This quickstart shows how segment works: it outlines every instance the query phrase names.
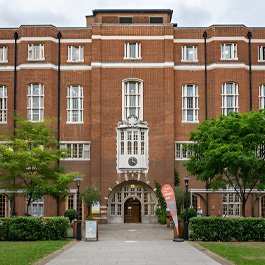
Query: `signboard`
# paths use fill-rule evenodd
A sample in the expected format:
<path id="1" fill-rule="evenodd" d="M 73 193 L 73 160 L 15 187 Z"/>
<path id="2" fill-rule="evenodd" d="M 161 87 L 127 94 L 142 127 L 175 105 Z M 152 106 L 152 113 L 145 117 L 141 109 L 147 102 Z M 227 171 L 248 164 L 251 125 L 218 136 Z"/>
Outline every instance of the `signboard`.
<path id="1" fill-rule="evenodd" d="M 171 185 L 167 184 L 163 185 L 163 186 L 161 191 L 164 198 L 166 202 L 168 208 L 170 212 L 175 225 L 176 230 L 178 235 L 179 235 L 178 223 L 177 212 L 175 197 L 174 191 Z"/>
<path id="2" fill-rule="evenodd" d="M 85 240 L 98 240 L 98 228 L 97 221 L 95 220 L 86 220 L 85 225 Z"/>
<path id="3" fill-rule="evenodd" d="M 92 214 L 100 214 L 100 204 L 98 203 L 93 205 L 92 206 Z"/>

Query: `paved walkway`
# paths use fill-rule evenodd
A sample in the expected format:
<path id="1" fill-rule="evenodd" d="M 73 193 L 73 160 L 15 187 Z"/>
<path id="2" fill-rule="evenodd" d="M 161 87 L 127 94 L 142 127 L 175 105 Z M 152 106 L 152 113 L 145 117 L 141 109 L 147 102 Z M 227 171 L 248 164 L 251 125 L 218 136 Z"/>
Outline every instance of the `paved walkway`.
<path id="1" fill-rule="evenodd" d="M 128 224 L 111 224 L 107 225 L 100 225 L 99 230 L 99 241 L 91 242 L 79 242 L 64 252 L 47 263 L 49 265 L 134 265 L 215 265 L 220 264 L 215 261 L 195 248 L 187 242 L 172 242 L 173 234 L 172 230 L 160 225 Z"/>

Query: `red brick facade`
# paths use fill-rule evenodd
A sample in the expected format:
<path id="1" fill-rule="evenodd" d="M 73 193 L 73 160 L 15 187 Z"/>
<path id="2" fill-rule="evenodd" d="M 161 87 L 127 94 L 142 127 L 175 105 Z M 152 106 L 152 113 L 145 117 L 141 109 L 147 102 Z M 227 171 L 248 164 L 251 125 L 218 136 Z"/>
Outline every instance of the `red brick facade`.
<path id="1" fill-rule="evenodd" d="M 0 62 L 0 86 L 7 87 L 7 122 L 0 124 L 0 133 L 13 132 L 14 86 L 14 33 L 18 32 L 17 47 L 17 111 L 22 117 L 27 117 L 27 90 L 29 84 L 38 83 L 44 86 L 44 118 L 58 117 L 58 53 L 59 47 L 57 35 L 61 31 L 60 110 L 60 142 L 90 142 L 90 160 L 65 160 L 60 163 L 69 170 L 79 172 L 83 177 L 81 184 L 81 191 L 85 190 L 87 186 L 92 184 L 98 187 L 102 193 L 101 206 L 101 213 L 98 217 L 105 221 L 111 216 L 111 192 L 119 184 L 123 184 L 128 180 L 153 189 L 155 180 L 162 184 L 173 184 L 175 170 L 180 174 L 180 186 L 184 187 L 183 178 L 187 173 L 181 165 L 182 161 L 175 159 L 175 142 L 188 141 L 190 132 L 206 118 L 213 118 L 222 114 L 222 103 L 221 88 L 223 83 L 238 83 L 238 112 L 250 111 L 249 41 L 247 34 L 251 31 L 252 105 L 254 110 L 259 109 L 259 87 L 265 83 L 265 60 L 258 60 L 258 51 L 260 46 L 265 46 L 265 28 L 248 28 L 243 25 L 214 25 L 207 28 L 180 28 L 170 22 L 172 10 L 119 11 L 97 10 L 92 15 L 87 17 L 87 26 L 83 28 L 58 28 L 51 25 L 35 26 L 22 26 L 16 29 L 0 29 L 0 47 L 7 47 L 7 62 Z M 143 88 L 143 119 L 148 125 L 148 168 L 147 172 L 129 170 L 117 171 L 117 130 L 118 122 L 122 121 L 122 82 L 129 78 L 142 80 Z M 67 123 L 67 88 L 71 85 L 79 85 L 83 87 L 83 121 L 79 124 Z M 188 84 L 196 84 L 198 89 L 198 122 L 182 122 L 182 87 Z M 222 194 L 208 194 L 208 215 L 223 215 Z M 44 44 L 44 60 L 28 61 L 28 44 Z M 261 195 L 254 194 L 248 201 L 247 215 L 261 216 Z M 125 43 L 140 43 L 141 59 L 124 59 Z M 84 47 L 84 60 L 80 62 L 68 62 L 68 49 L 71 45 Z M 224 43 L 237 45 L 237 59 L 221 60 L 221 47 Z M 197 61 L 182 61 L 182 46 L 197 46 Z M 44 200 L 44 215 L 54 215 L 56 211 L 55 204 L 50 197 Z M 206 194 L 196 191 L 198 207 L 207 212 Z M 207 98 L 205 98 L 205 60 L 203 32 L 207 32 L 206 46 L 207 52 Z M 24 198 L 18 196 L 16 210 L 18 214 L 24 214 Z M 191 178 L 189 188 L 194 189 L 204 188 L 205 184 Z M 119 24 L 119 17 L 132 17 L 133 24 Z M 164 24 L 150 24 L 150 17 L 163 17 Z M 61 214 L 67 208 L 66 203 L 61 205 Z M 71 186 L 73 192 L 77 192 L 74 182 Z M 6 209 L 10 206 L 6 195 Z M 206 102 L 208 107 L 207 115 L 205 110 Z M 124 211 L 122 204 L 122 216 Z"/>

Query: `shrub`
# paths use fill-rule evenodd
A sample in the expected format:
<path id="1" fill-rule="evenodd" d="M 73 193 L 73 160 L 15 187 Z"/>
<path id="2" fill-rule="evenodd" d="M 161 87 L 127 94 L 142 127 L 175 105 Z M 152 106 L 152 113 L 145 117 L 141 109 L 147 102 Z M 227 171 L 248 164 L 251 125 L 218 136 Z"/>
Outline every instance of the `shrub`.
<path id="1" fill-rule="evenodd" d="M 191 217 L 196 217 L 197 215 L 196 210 L 193 208 L 188 208 L 188 219 L 193 218 Z M 185 220 L 186 214 L 186 209 L 185 209 L 180 213 L 179 218 L 179 219 L 184 220 Z"/>
<path id="2" fill-rule="evenodd" d="M 158 219 L 158 223 L 161 224 L 166 224 L 166 210 L 165 210 L 161 208 L 157 208 L 156 210 L 156 214 Z"/>
<path id="3" fill-rule="evenodd" d="M 233 239 L 240 241 L 249 241 L 247 240 L 256 241 L 265 241 L 265 218 L 233 218 L 207 217 L 203 217 L 201 218 L 192 218 L 190 221 L 190 227 L 189 225 L 190 232 L 190 236 L 192 240 L 215 241 L 229 241 Z"/>
<path id="4" fill-rule="evenodd" d="M 20 240 L 24 241 L 45 240 L 58 240 L 67 238 L 69 225 L 69 221 L 68 218 L 62 217 L 47 217 L 43 218 L 29 217 L 12 217 L 10 218 L 0 218 L 0 240 Z"/>
<path id="5" fill-rule="evenodd" d="M 78 216 L 78 212 L 74 209 L 69 209 L 65 211 L 64 216 L 64 217 L 68 217 L 71 223 L 75 218 L 76 220 Z"/>

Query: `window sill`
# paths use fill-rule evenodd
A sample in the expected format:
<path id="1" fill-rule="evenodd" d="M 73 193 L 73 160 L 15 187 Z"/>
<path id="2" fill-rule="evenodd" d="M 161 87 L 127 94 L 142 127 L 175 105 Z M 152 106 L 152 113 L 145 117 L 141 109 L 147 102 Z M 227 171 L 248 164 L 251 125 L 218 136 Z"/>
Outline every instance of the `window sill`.
<path id="1" fill-rule="evenodd" d="M 66 122 L 66 124 L 73 125 L 79 125 L 80 124 L 81 125 L 85 123 L 83 122 L 68 122 L 70 121 Z"/>
<path id="2" fill-rule="evenodd" d="M 182 121 L 183 124 L 197 124 L 200 122 L 198 121 Z"/>
<path id="3" fill-rule="evenodd" d="M 265 62 L 265 60 L 258 60 L 258 62 L 263 63 Z"/>
<path id="4" fill-rule="evenodd" d="M 4 125 L 7 124 L 7 121 L 3 122 L 0 122 L 0 125 Z"/>
<path id="5" fill-rule="evenodd" d="M 220 58 L 220 60 L 225 61 L 229 61 L 238 60 L 238 58 Z"/>
<path id="6" fill-rule="evenodd" d="M 84 60 L 79 60 L 75 61 L 67 60 L 67 63 L 84 63 Z"/>
<path id="7" fill-rule="evenodd" d="M 143 57 L 135 58 L 125 57 L 122 59 L 127 60 L 141 60 L 142 58 Z"/>
<path id="8" fill-rule="evenodd" d="M 0 61 L 0 64 L 7 64 L 9 62 L 7 61 Z"/>
<path id="9" fill-rule="evenodd" d="M 188 161 L 190 159 L 188 158 L 175 158 L 176 161 Z"/>
<path id="10" fill-rule="evenodd" d="M 181 60 L 181 62 L 186 63 L 197 63 L 200 61 L 196 60 Z"/>
<path id="11" fill-rule="evenodd" d="M 61 161 L 90 161 L 90 159 L 78 159 L 74 158 L 74 159 L 69 158 L 67 159 L 58 159 Z"/>
<path id="12" fill-rule="evenodd" d="M 33 62 L 38 61 L 45 61 L 45 58 L 41 58 L 35 59 L 27 58 L 27 61 Z"/>

